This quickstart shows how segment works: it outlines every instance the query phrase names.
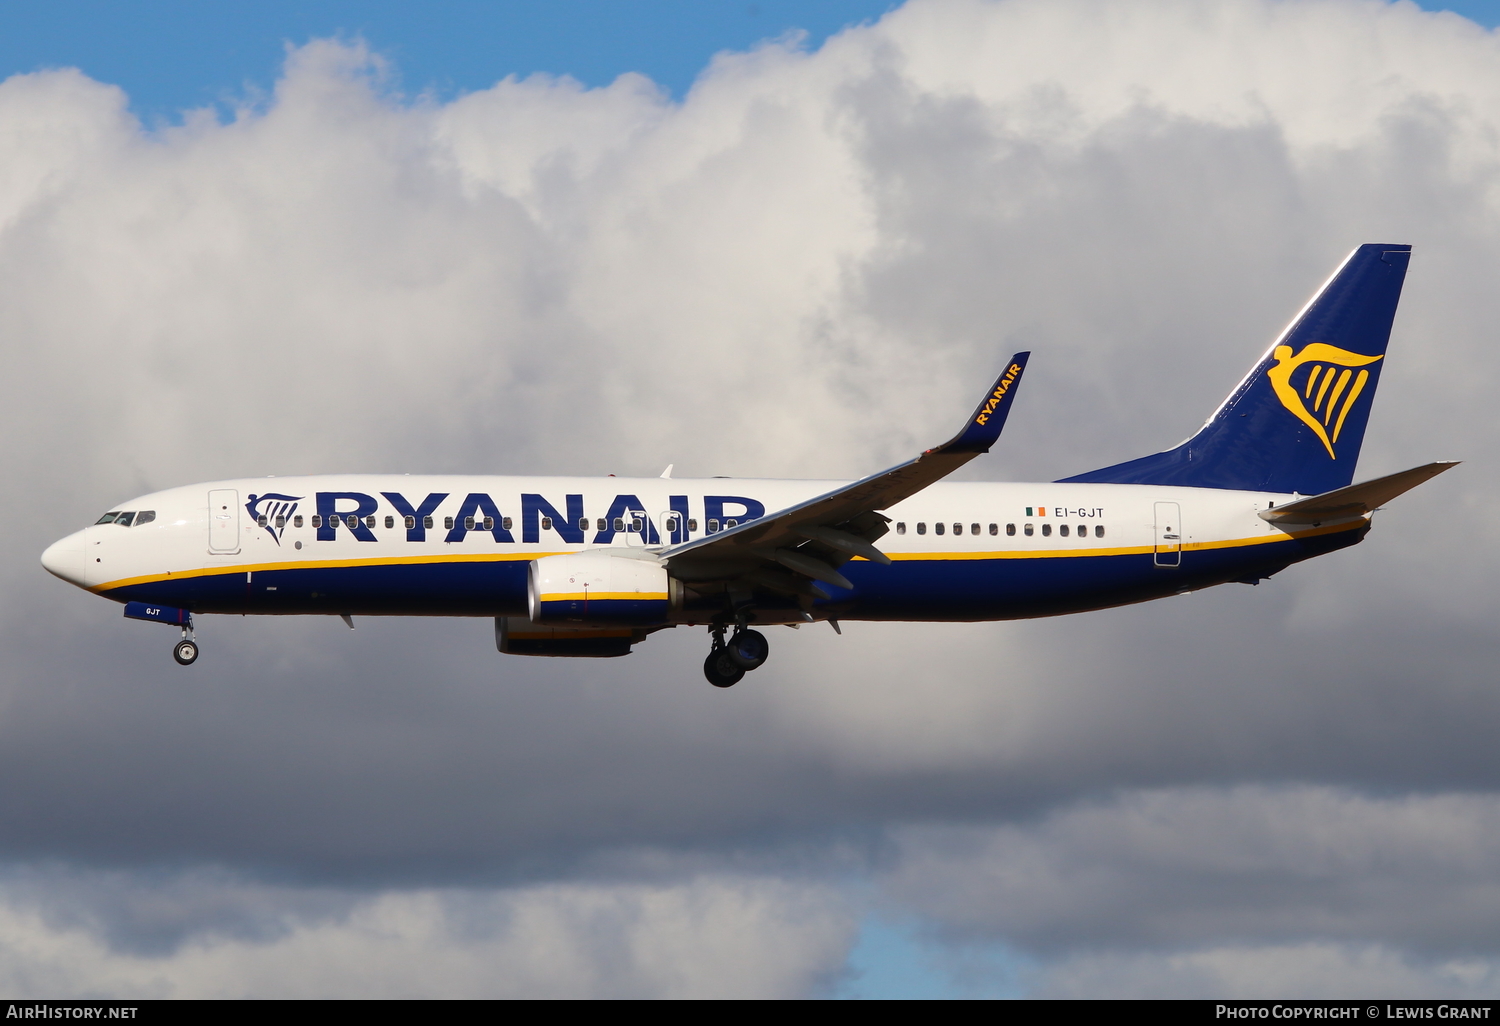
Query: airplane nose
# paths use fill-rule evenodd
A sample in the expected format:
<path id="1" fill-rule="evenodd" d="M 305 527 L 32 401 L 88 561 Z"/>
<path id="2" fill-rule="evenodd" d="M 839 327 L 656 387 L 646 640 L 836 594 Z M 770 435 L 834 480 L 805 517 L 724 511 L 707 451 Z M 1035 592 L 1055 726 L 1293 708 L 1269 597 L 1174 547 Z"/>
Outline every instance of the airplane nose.
<path id="1" fill-rule="evenodd" d="M 45 550 L 41 557 L 42 564 L 46 570 L 63 580 L 81 587 L 85 585 L 85 559 L 84 532 L 80 531 L 66 537 L 54 543 Z"/>

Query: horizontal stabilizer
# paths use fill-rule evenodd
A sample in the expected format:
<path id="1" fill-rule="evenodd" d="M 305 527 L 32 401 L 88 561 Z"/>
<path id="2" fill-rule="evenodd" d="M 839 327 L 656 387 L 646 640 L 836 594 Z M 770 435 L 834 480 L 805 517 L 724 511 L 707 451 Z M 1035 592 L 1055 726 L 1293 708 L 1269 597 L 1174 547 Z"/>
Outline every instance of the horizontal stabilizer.
<path id="1" fill-rule="evenodd" d="M 1370 481 L 1349 486 L 1262 511 L 1259 516 L 1273 524 L 1313 524 L 1367 515 L 1394 498 L 1457 465 L 1461 461 L 1439 461 Z"/>

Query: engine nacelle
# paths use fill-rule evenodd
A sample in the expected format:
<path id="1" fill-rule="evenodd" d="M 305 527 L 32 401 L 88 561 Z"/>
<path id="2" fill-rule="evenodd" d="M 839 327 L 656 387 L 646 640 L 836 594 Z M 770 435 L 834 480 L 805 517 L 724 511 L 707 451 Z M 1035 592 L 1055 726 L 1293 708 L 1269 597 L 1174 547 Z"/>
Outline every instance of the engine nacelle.
<path id="1" fill-rule="evenodd" d="M 530 563 L 528 582 L 528 609 L 534 624 L 626 626 L 649 626 L 669 622 L 673 584 L 665 568 L 653 561 L 613 555 L 604 550 L 547 556 Z"/>

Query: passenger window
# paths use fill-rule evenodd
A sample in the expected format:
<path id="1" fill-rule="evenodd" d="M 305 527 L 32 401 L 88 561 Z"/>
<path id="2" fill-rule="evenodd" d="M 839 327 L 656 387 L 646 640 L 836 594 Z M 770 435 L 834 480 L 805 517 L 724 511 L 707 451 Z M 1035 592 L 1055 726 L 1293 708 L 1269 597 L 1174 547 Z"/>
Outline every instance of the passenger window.
<path id="1" fill-rule="evenodd" d="M 426 516 L 423 518 L 424 528 L 429 529 L 433 528 L 433 518 L 430 516 Z"/>
<path id="2" fill-rule="evenodd" d="M 971 534 L 976 536 L 981 534 L 981 528 L 979 524 L 976 523 L 971 525 Z M 993 532 L 993 524 L 992 526 L 992 534 Z"/>
<path id="3" fill-rule="evenodd" d="M 494 531 L 494 521 L 493 517 L 487 516 L 483 520 L 483 529 L 486 531 Z"/>
<path id="4" fill-rule="evenodd" d="M 678 526 L 679 522 L 677 517 L 674 516 L 666 518 L 664 522 L 665 531 L 675 533 L 679 530 Z"/>
<path id="5" fill-rule="evenodd" d="M 471 531 L 475 529 L 475 520 L 472 516 L 464 518 L 463 526 L 466 531 Z"/>
<path id="6" fill-rule="evenodd" d="M 513 523 L 512 518 L 508 517 L 503 517 L 501 521 L 502 528 L 507 531 L 511 530 Z M 487 530 L 493 530 L 492 524 L 493 522 L 491 518 L 486 518 Z"/>
<path id="7" fill-rule="evenodd" d="M 133 526 L 141 526 L 147 523 L 153 522 L 156 516 L 155 511 L 147 511 L 138 512 Z"/>
<path id="8" fill-rule="evenodd" d="M 1088 533 L 1087 525 L 1080 524 L 1077 528 L 1077 536 L 1081 538 L 1087 537 Z"/>
<path id="9" fill-rule="evenodd" d="M 1028 537 L 1033 536 L 1034 532 L 1034 526 L 1030 523 L 1024 524 L 1024 535 Z"/>
<path id="10" fill-rule="evenodd" d="M 1042 536 L 1047 537 L 1052 534 L 1052 528 L 1050 524 L 1042 524 Z"/>
<path id="11" fill-rule="evenodd" d="M 359 519 L 357 515 L 353 514 L 347 514 L 344 519 L 347 526 L 352 529 L 357 528 L 359 524 Z"/>
<path id="12" fill-rule="evenodd" d="M 996 536 L 999 532 L 998 524 L 992 522 L 989 526 L 989 532 L 991 536 Z M 1013 530 L 1009 533 L 1014 533 Z"/>
<path id="13" fill-rule="evenodd" d="M 116 519 L 115 523 L 120 526 L 130 527 L 135 516 L 134 512 L 122 512 Z"/>
<path id="14" fill-rule="evenodd" d="M 588 518 L 581 518 L 578 522 L 578 528 L 580 532 L 588 531 L 589 526 Z"/>
<path id="15" fill-rule="evenodd" d="M 257 526 L 264 528 L 268 523 L 267 517 L 265 515 L 261 515 L 256 518 Z M 121 519 L 123 522 L 123 517 Z"/>
<path id="16" fill-rule="evenodd" d="M 730 518 L 726 520 L 724 526 L 726 530 L 733 528 L 738 526 L 738 520 Z"/>
<path id="17" fill-rule="evenodd" d="M 293 526 L 296 528 L 302 528 L 304 524 L 304 519 L 302 515 L 298 515 L 293 518 Z"/>
<path id="18" fill-rule="evenodd" d="M 903 536 L 906 532 L 906 524 L 903 522 L 898 522 L 896 526 L 896 533 Z"/>
<path id="19" fill-rule="evenodd" d="M 368 515 L 365 519 L 365 527 L 373 529 L 376 525 L 377 521 L 375 515 Z"/>
<path id="20" fill-rule="evenodd" d="M 551 530 L 553 525 L 551 517 L 543 516 L 541 519 L 540 524 L 541 530 Z"/>
<path id="21" fill-rule="evenodd" d="M 919 535 L 925 535 L 927 531 L 927 527 L 925 522 L 918 522 L 916 526 L 916 533 Z"/>
<path id="22" fill-rule="evenodd" d="M 934 533 L 937 535 L 944 535 L 947 526 L 943 523 L 939 522 L 934 524 Z"/>
<path id="23" fill-rule="evenodd" d="M 275 520 L 275 526 L 278 530 L 286 528 L 286 519 L 284 515 L 278 515 Z"/>
<path id="24" fill-rule="evenodd" d="M 1096 538 L 1102 538 L 1105 534 L 1105 529 L 1103 525 L 1096 525 L 1094 531 Z"/>
<path id="25" fill-rule="evenodd" d="M 718 532 L 720 525 L 718 519 L 709 519 L 707 522 L 707 530 L 710 534 Z"/>
<path id="26" fill-rule="evenodd" d="M 1070 533 L 1069 525 L 1065 524 L 1059 525 L 1059 535 L 1062 537 L 1068 537 Z"/>
<path id="27" fill-rule="evenodd" d="M 386 515 L 384 525 L 386 529 L 392 529 L 394 526 L 394 517 L 390 515 Z"/>
<path id="28" fill-rule="evenodd" d="M 688 530 L 690 533 L 698 530 L 698 521 L 694 518 L 689 518 L 688 523 Z"/>
<path id="29" fill-rule="evenodd" d="M 629 526 L 629 531 L 632 533 L 641 533 L 643 528 L 643 523 L 639 518 L 633 517 L 631 518 Z"/>
<path id="30" fill-rule="evenodd" d="M 445 530 L 452 530 L 454 526 L 454 518 L 451 516 L 447 516 L 444 521 L 444 526 Z"/>
<path id="31" fill-rule="evenodd" d="M 1006 532 L 1007 536 L 1014 536 L 1016 533 L 1016 526 L 1013 522 L 1006 525 Z"/>
<path id="32" fill-rule="evenodd" d="M 113 511 L 105 514 L 96 521 L 96 526 L 113 523 L 119 515 L 119 511 Z"/>
<path id="33" fill-rule="evenodd" d="M 416 523 L 416 516 L 408 515 L 404 517 L 403 524 L 404 528 L 408 530 L 415 529 Z"/>
<path id="34" fill-rule="evenodd" d="M 623 532 L 625 529 L 625 524 L 623 518 L 618 518 L 618 517 L 613 520 L 612 528 L 614 532 Z"/>
<path id="35" fill-rule="evenodd" d="M 321 515 L 313 515 L 311 518 L 311 526 L 315 528 L 322 528 L 322 520 Z"/>

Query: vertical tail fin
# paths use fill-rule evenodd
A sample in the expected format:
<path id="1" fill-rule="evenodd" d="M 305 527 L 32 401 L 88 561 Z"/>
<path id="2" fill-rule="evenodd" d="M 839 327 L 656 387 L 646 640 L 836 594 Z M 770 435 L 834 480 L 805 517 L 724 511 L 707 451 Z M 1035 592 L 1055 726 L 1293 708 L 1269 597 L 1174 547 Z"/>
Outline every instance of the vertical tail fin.
<path id="1" fill-rule="evenodd" d="M 1153 484 L 1318 494 L 1351 484 L 1410 255 L 1410 246 L 1365 244 L 1352 252 L 1196 435 L 1173 449 L 1062 480 L 1070 482 Z"/>

